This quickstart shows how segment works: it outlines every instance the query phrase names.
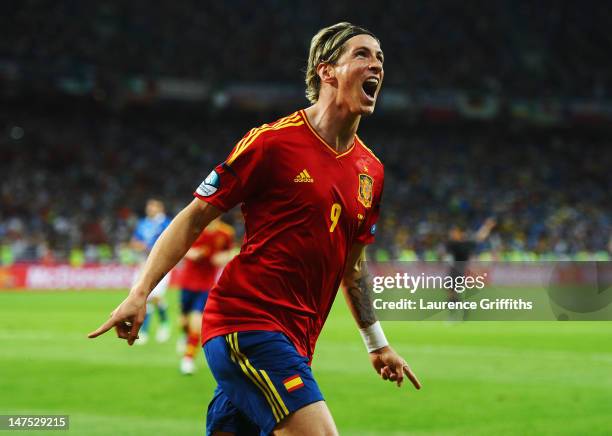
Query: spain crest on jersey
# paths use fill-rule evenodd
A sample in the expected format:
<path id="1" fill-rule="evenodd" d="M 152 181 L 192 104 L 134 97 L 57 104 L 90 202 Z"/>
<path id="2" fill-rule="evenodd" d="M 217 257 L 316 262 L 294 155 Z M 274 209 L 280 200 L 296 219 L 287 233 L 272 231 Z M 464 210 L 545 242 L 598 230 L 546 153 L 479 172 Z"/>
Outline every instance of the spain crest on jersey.
<path id="1" fill-rule="evenodd" d="M 359 202 L 363 204 L 366 208 L 370 208 L 372 204 L 373 190 L 373 178 L 366 174 L 359 174 L 359 183 L 358 198 Z"/>

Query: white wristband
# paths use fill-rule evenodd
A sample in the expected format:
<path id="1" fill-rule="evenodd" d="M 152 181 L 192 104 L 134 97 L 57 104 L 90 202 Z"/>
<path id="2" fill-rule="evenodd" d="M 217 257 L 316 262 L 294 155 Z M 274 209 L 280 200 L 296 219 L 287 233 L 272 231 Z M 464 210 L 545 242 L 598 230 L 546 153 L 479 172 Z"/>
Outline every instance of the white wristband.
<path id="1" fill-rule="evenodd" d="M 375 323 L 365 328 L 359 329 L 360 332 L 365 345 L 369 353 L 389 345 L 379 321 L 376 321 Z"/>

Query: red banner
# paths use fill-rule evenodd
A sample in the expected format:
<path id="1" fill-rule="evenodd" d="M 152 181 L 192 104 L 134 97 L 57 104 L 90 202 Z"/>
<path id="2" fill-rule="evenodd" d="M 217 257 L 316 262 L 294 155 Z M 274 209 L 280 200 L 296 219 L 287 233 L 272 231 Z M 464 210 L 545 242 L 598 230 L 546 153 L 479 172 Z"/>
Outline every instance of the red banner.
<path id="1" fill-rule="evenodd" d="M 80 267 L 75 267 L 68 265 L 52 265 L 18 264 L 6 267 L 0 267 L 0 290 L 13 289 L 35 289 L 39 290 L 52 289 L 127 289 L 131 287 L 138 270 L 138 266 L 114 265 L 88 265 Z M 175 285 L 178 274 L 178 267 L 171 272 L 171 283 Z"/>

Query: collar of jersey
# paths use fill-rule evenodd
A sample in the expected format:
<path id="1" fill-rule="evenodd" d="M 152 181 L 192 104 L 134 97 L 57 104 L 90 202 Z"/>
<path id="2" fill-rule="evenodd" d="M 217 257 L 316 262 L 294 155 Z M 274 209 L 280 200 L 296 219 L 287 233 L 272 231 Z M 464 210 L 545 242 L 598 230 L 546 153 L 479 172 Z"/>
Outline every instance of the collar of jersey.
<path id="1" fill-rule="evenodd" d="M 357 142 L 357 134 L 355 137 L 353 144 L 346 151 L 342 153 L 338 153 L 336 149 L 329 145 L 316 131 L 311 125 L 304 110 L 300 110 L 300 114 L 302 117 L 305 123 L 308 128 L 312 133 L 325 147 L 327 149 L 337 158 L 339 158 L 347 155 L 354 149 Z"/>
<path id="2" fill-rule="evenodd" d="M 158 223 L 162 222 L 166 219 L 166 215 L 164 213 L 160 213 L 153 217 L 152 220 L 153 222 Z"/>

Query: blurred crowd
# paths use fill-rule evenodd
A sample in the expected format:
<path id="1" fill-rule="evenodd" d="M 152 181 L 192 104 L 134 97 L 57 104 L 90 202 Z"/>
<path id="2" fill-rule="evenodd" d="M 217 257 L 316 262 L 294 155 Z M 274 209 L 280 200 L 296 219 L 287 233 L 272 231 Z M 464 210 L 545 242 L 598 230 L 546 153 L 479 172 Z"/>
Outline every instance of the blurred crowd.
<path id="1" fill-rule="evenodd" d="M 363 2 L 356 6 L 345 2 L 263 0 L 254 5 L 243 0 L 204 3 L 193 0 L 153 3 L 142 0 L 126 2 L 106 0 L 92 2 L 37 0 L 24 0 L 20 2 L 5 2 L 0 8 L 1 39 L 0 58 L 19 62 L 32 72 L 78 71 L 86 76 L 94 74 L 102 81 L 112 82 L 126 76 L 197 78 L 213 84 L 248 81 L 294 82 L 305 65 L 310 38 L 322 26 L 346 20 L 368 27 L 380 37 L 387 60 L 386 83 L 403 87 L 410 91 L 455 88 L 521 97 L 583 97 L 593 99 L 610 97 L 612 92 L 612 65 L 609 61 L 612 44 L 610 8 L 608 2 L 536 2 L 525 0 L 485 2 Z"/>
<path id="2" fill-rule="evenodd" d="M 384 204 L 374 251 L 378 259 L 443 259 L 449 228 L 458 224 L 472 234 L 488 216 L 495 217 L 498 223 L 491 236 L 479 246 L 477 255 L 484 259 L 608 259 L 612 229 L 612 158 L 606 139 L 578 139 L 549 132 L 514 133 L 492 126 L 405 131 L 404 127 L 366 119 L 362 137 L 386 165 Z M 170 214 L 174 214 L 190 201 L 192 192 L 215 165 L 223 160 L 235 143 L 254 123 L 243 119 L 230 120 L 199 118 L 177 122 L 161 117 L 130 118 L 72 113 L 44 116 L 0 114 L 0 261 L 5 264 L 22 261 L 63 262 L 134 262 L 134 257 L 127 246 L 138 216 L 143 214 L 144 202 L 153 195 L 164 200 Z M 228 220 L 241 229 L 240 211 L 233 211 Z"/>
<path id="3" fill-rule="evenodd" d="M 612 160 L 608 139 L 587 139 L 583 136 L 573 138 L 565 132 L 555 134 L 536 132 L 517 134 L 508 133 L 496 126 L 478 128 L 476 132 L 445 130 L 436 133 L 409 135 L 385 132 L 373 138 L 386 165 L 386 183 L 385 212 L 381 226 L 383 230 L 378 247 L 389 247 L 392 258 L 410 260 L 418 258 L 432 260 L 443 258 L 450 228 L 457 226 L 465 230 L 471 238 L 488 216 L 497 219 L 497 225 L 488 239 L 477 247 L 481 259 L 527 260 L 586 259 L 608 260 L 612 251 L 612 174 L 609 170 Z"/>

